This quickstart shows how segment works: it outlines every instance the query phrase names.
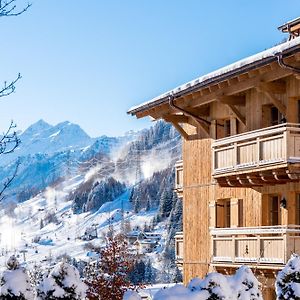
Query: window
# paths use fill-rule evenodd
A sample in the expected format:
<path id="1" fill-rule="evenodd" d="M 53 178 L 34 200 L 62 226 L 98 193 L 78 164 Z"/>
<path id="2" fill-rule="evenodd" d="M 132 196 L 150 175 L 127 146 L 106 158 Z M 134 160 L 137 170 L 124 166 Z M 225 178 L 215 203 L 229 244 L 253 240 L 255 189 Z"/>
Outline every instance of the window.
<path id="1" fill-rule="evenodd" d="M 231 121 L 232 120 L 228 119 L 224 121 L 224 136 L 227 137 L 231 135 Z"/>
<path id="2" fill-rule="evenodd" d="M 270 225 L 279 225 L 280 223 L 280 211 L 279 196 L 277 195 L 273 195 L 269 198 L 270 216 Z"/>
<path id="3" fill-rule="evenodd" d="M 280 118 L 281 120 L 280 115 L 278 109 L 274 106 L 272 106 L 271 109 L 270 114 L 271 112 L 271 123 L 272 127 L 274 125 L 278 125 L 280 122 Z"/>
<path id="4" fill-rule="evenodd" d="M 286 122 L 284 117 L 275 106 L 271 105 L 263 105 L 262 110 L 262 125 L 265 127 L 273 126 L 277 125 L 281 123 L 285 123 Z"/>
<path id="5" fill-rule="evenodd" d="M 220 199 L 222 200 L 218 200 L 216 204 L 216 227 L 222 228 L 229 227 L 230 227 L 231 214 L 230 203 L 230 199 Z"/>
<path id="6" fill-rule="evenodd" d="M 298 100 L 297 103 L 298 103 L 298 107 L 297 111 L 298 115 L 297 120 L 299 124 L 300 122 L 300 100 Z"/>
<path id="7" fill-rule="evenodd" d="M 300 194 L 296 194 L 296 200 L 295 215 L 296 213 L 295 219 L 296 225 L 300 225 Z"/>
<path id="8" fill-rule="evenodd" d="M 242 227 L 244 226 L 243 215 L 243 199 L 239 199 L 238 202 L 238 227 Z"/>

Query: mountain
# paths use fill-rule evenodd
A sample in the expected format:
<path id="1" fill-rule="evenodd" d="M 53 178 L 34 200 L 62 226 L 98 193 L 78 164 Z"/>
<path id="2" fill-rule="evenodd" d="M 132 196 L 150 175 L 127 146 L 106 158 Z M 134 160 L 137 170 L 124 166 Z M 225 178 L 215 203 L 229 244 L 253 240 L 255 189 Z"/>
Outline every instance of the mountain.
<path id="1" fill-rule="evenodd" d="M 53 126 L 41 120 L 31 126 L 20 135 L 21 144 L 15 154 L 1 157 L 0 182 L 4 183 L 14 171 L 17 158 L 20 163 L 16 177 L 6 192 L 6 198 L 0 207 L 0 227 L 5 228 L 0 244 L 2 248 L 26 250 L 28 266 L 49 256 L 50 251 L 52 259 L 57 259 L 65 253 L 79 260 L 84 260 L 93 246 L 84 240 L 85 233 L 95 227 L 99 233 L 92 245 L 104 243 L 102 237 L 111 230 L 118 232 L 140 231 L 144 230 L 154 232 L 161 237 L 152 253 L 144 254 L 145 259 L 151 260 L 153 267 L 159 270 L 160 278 L 170 278 L 171 274 L 164 274 L 165 270 L 175 270 L 174 257 L 174 233 L 182 228 L 182 203 L 173 191 L 174 185 L 174 164 L 181 156 L 181 137 L 168 123 L 158 122 L 150 128 L 137 132 L 132 132 L 120 137 L 107 137 L 91 138 L 77 125 L 65 121 Z"/>
<path id="2" fill-rule="evenodd" d="M 19 135 L 22 144 L 12 153 L 1 158 L 0 164 L 4 165 L 14 160 L 18 157 L 37 154 L 38 153 L 46 154 L 50 155 L 54 153 L 70 150 L 76 150 L 91 145 L 94 140 L 87 135 L 80 127 L 80 126 L 66 121 L 53 126 L 42 120 L 39 120 Z"/>
<path id="3" fill-rule="evenodd" d="M 120 137 L 109 137 L 104 135 L 97 138 L 91 138 L 81 129 L 79 125 L 65 121 L 53 126 L 42 120 L 38 120 L 19 135 L 21 142 L 19 146 L 13 153 L 1 156 L 0 163 L 1 168 L 0 175 L 0 183 L 4 184 L 6 180 L 12 176 L 16 169 L 17 161 L 20 163 L 18 170 L 18 175 L 12 183 L 6 196 L 21 201 L 27 200 L 38 192 L 62 178 L 76 174 L 79 167 L 82 167 L 84 162 L 95 158 L 99 155 L 104 155 L 109 156 L 111 152 L 134 139 L 137 133 L 128 134 Z"/>

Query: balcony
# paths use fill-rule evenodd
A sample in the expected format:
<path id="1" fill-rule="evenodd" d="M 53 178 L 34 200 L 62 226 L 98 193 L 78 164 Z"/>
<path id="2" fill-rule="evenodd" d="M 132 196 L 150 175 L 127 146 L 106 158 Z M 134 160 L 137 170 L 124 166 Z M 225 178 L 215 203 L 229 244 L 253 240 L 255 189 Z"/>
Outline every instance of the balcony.
<path id="1" fill-rule="evenodd" d="M 176 264 L 179 269 L 181 269 L 183 265 L 183 232 L 177 232 L 175 236 L 175 256 Z"/>
<path id="2" fill-rule="evenodd" d="M 217 266 L 227 266 L 232 267 L 236 265 L 246 264 L 262 268 L 278 269 L 286 264 L 292 253 L 299 253 L 300 249 L 300 226 L 294 225 L 287 226 L 257 227 L 245 228 L 221 228 L 211 229 L 212 241 L 212 265 Z"/>
<path id="3" fill-rule="evenodd" d="M 181 160 L 179 161 L 177 161 L 175 165 L 175 189 L 174 187 L 176 194 L 177 192 L 178 197 L 182 198 L 183 196 L 183 161 Z"/>
<path id="4" fill-rule="evenodd" d="M 244 133 L 214 141 L 212 145 L 213 157 L 213 176 L 221 186 L 235 187 L 233 186 L 259 186 L 269 184 L 278 184 L 293 181 L 299 181 L 300 175 L 300 124 L 291 124 L 287 123 Z"/>

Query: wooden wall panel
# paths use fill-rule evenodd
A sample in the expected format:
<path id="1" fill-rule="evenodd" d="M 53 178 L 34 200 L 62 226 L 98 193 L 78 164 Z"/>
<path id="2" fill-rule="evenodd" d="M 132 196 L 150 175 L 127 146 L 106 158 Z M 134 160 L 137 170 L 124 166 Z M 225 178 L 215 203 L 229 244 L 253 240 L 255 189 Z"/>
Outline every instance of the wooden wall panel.
<path id="1" fill-rule="evenodd" d="M 290 183 L 282 185 L 271 185 L 262 187 L 248 188 L 221 188 L 213 180 L 211 174 L 212 159 L 211 150 L 211 140 L 203 137 L 199 135 L 197 139 L 189 140 L 185 140 L 183 144 L 184 177 L 183 202 L 184 244 L 184 280 L 186 284 L 192 278 L 197 276 L 201 277 L 205 276 L 208 271 L 212 271 L 209 265 L 211 252 L 211 241 L 209 231 L 209 226 L 215 225 L 215 210 L 214 203 L 219 199 L 234 199 L 232 203 L 238 199 L 243 199 L 243 223 L 245 227 L 260 226 L 266 226 L 270 224 L 269 194 L 278 194 L 281 200 L 284 196 L 287 200 L 287 208 L 280 208 L 282 224 L 295 224 L 295 202 L 296 192 L 300 192 L 300 183 Z M 262 92 L 252 89 L 246 92 L 246 105 L 242 112 L 246 117 L 246 127 L 238 126 L 244 130 L 253 130 L 258 129 L 264 126 L 263 121 L 267 116 L 263 113 L 263 105 L 271 104 L 269 99 Z M 292 76 L 286 79 L 288 91 L 286 95 L 276 95 L 287 107 L 287 117 L 289 122 L 298 122 L 298 105 L 297 100 L 300 99 L 300 86 L 299 81 Z M 210 120 L 229 118 L 233 116 L 227 106 L 217 102 L 211 104 Z M 195 128 L 185 124 L 185 131 L 195 134 Z M 231 216 L 231 222 L 234 227 L 238 221 L 236 216 Z M 216 125 L 212 121 L 211 131 L 211 135 L 214 136 Z M 237 213 L 237 207 L 233 205 L 232 213 Z"/>

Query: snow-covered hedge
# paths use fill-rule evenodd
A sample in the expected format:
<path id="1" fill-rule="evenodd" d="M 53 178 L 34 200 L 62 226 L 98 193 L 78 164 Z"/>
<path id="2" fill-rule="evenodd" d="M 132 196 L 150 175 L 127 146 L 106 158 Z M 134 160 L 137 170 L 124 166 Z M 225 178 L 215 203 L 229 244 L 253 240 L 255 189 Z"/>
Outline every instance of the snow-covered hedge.
<path id="1" fill-rule="evenodd" d="M 283 270 L 278 273 L 276 281 L 276 289 L 277 299 L 279 300 L 283 299 L 296 300 L 300 300 L 300 256 L 296 254 L 293 254 L 286 265 L 283 269 Z"/>
<path id="2" fill-rule="evenodd" d="M 74 267 L 65 262 L 63 262 L 56 265 L 52 271 L 47 275 L 49 276 L 44 276 L 42 282 L 38 285 L 37 290 L 37 300 L 58 300 L 62 299 L 75 300 L 80 300 L 85 299 L 86 295 L 87 286 L 81 281 L 80 276 L 78 270 Z"/>
<path id="3" fill-rule="evenodd" d="M 186 287 L 182 285 L 176 285 L 170 288 L 162 289 L 155 294 L 154 300 L 227 300 L 263 300 L 260 288 L 260 284 L 253 274 L 250 268 L 242 265 L 233 276 L 226 276 L 219 273 L 209 273 L 204 279 L 194 278 Z M 126 295 L 127 298 L 123 299 L 131 299 Z M 134 300 L 140 298 L 133 298 Z"/>
<path id="4" fill-rule="evenodd" d="M 13 256 L 8 259 L 7 264 L 7 270 L 3 271 L 1 275 L 0 284 L 0 299 L 3 300 L 30 300 L 34 299 L 34 294 L 33 290 L 31 286 L 29 277 L 25 269 L 19 265 L 19 263 L 15 256 Z"/>

